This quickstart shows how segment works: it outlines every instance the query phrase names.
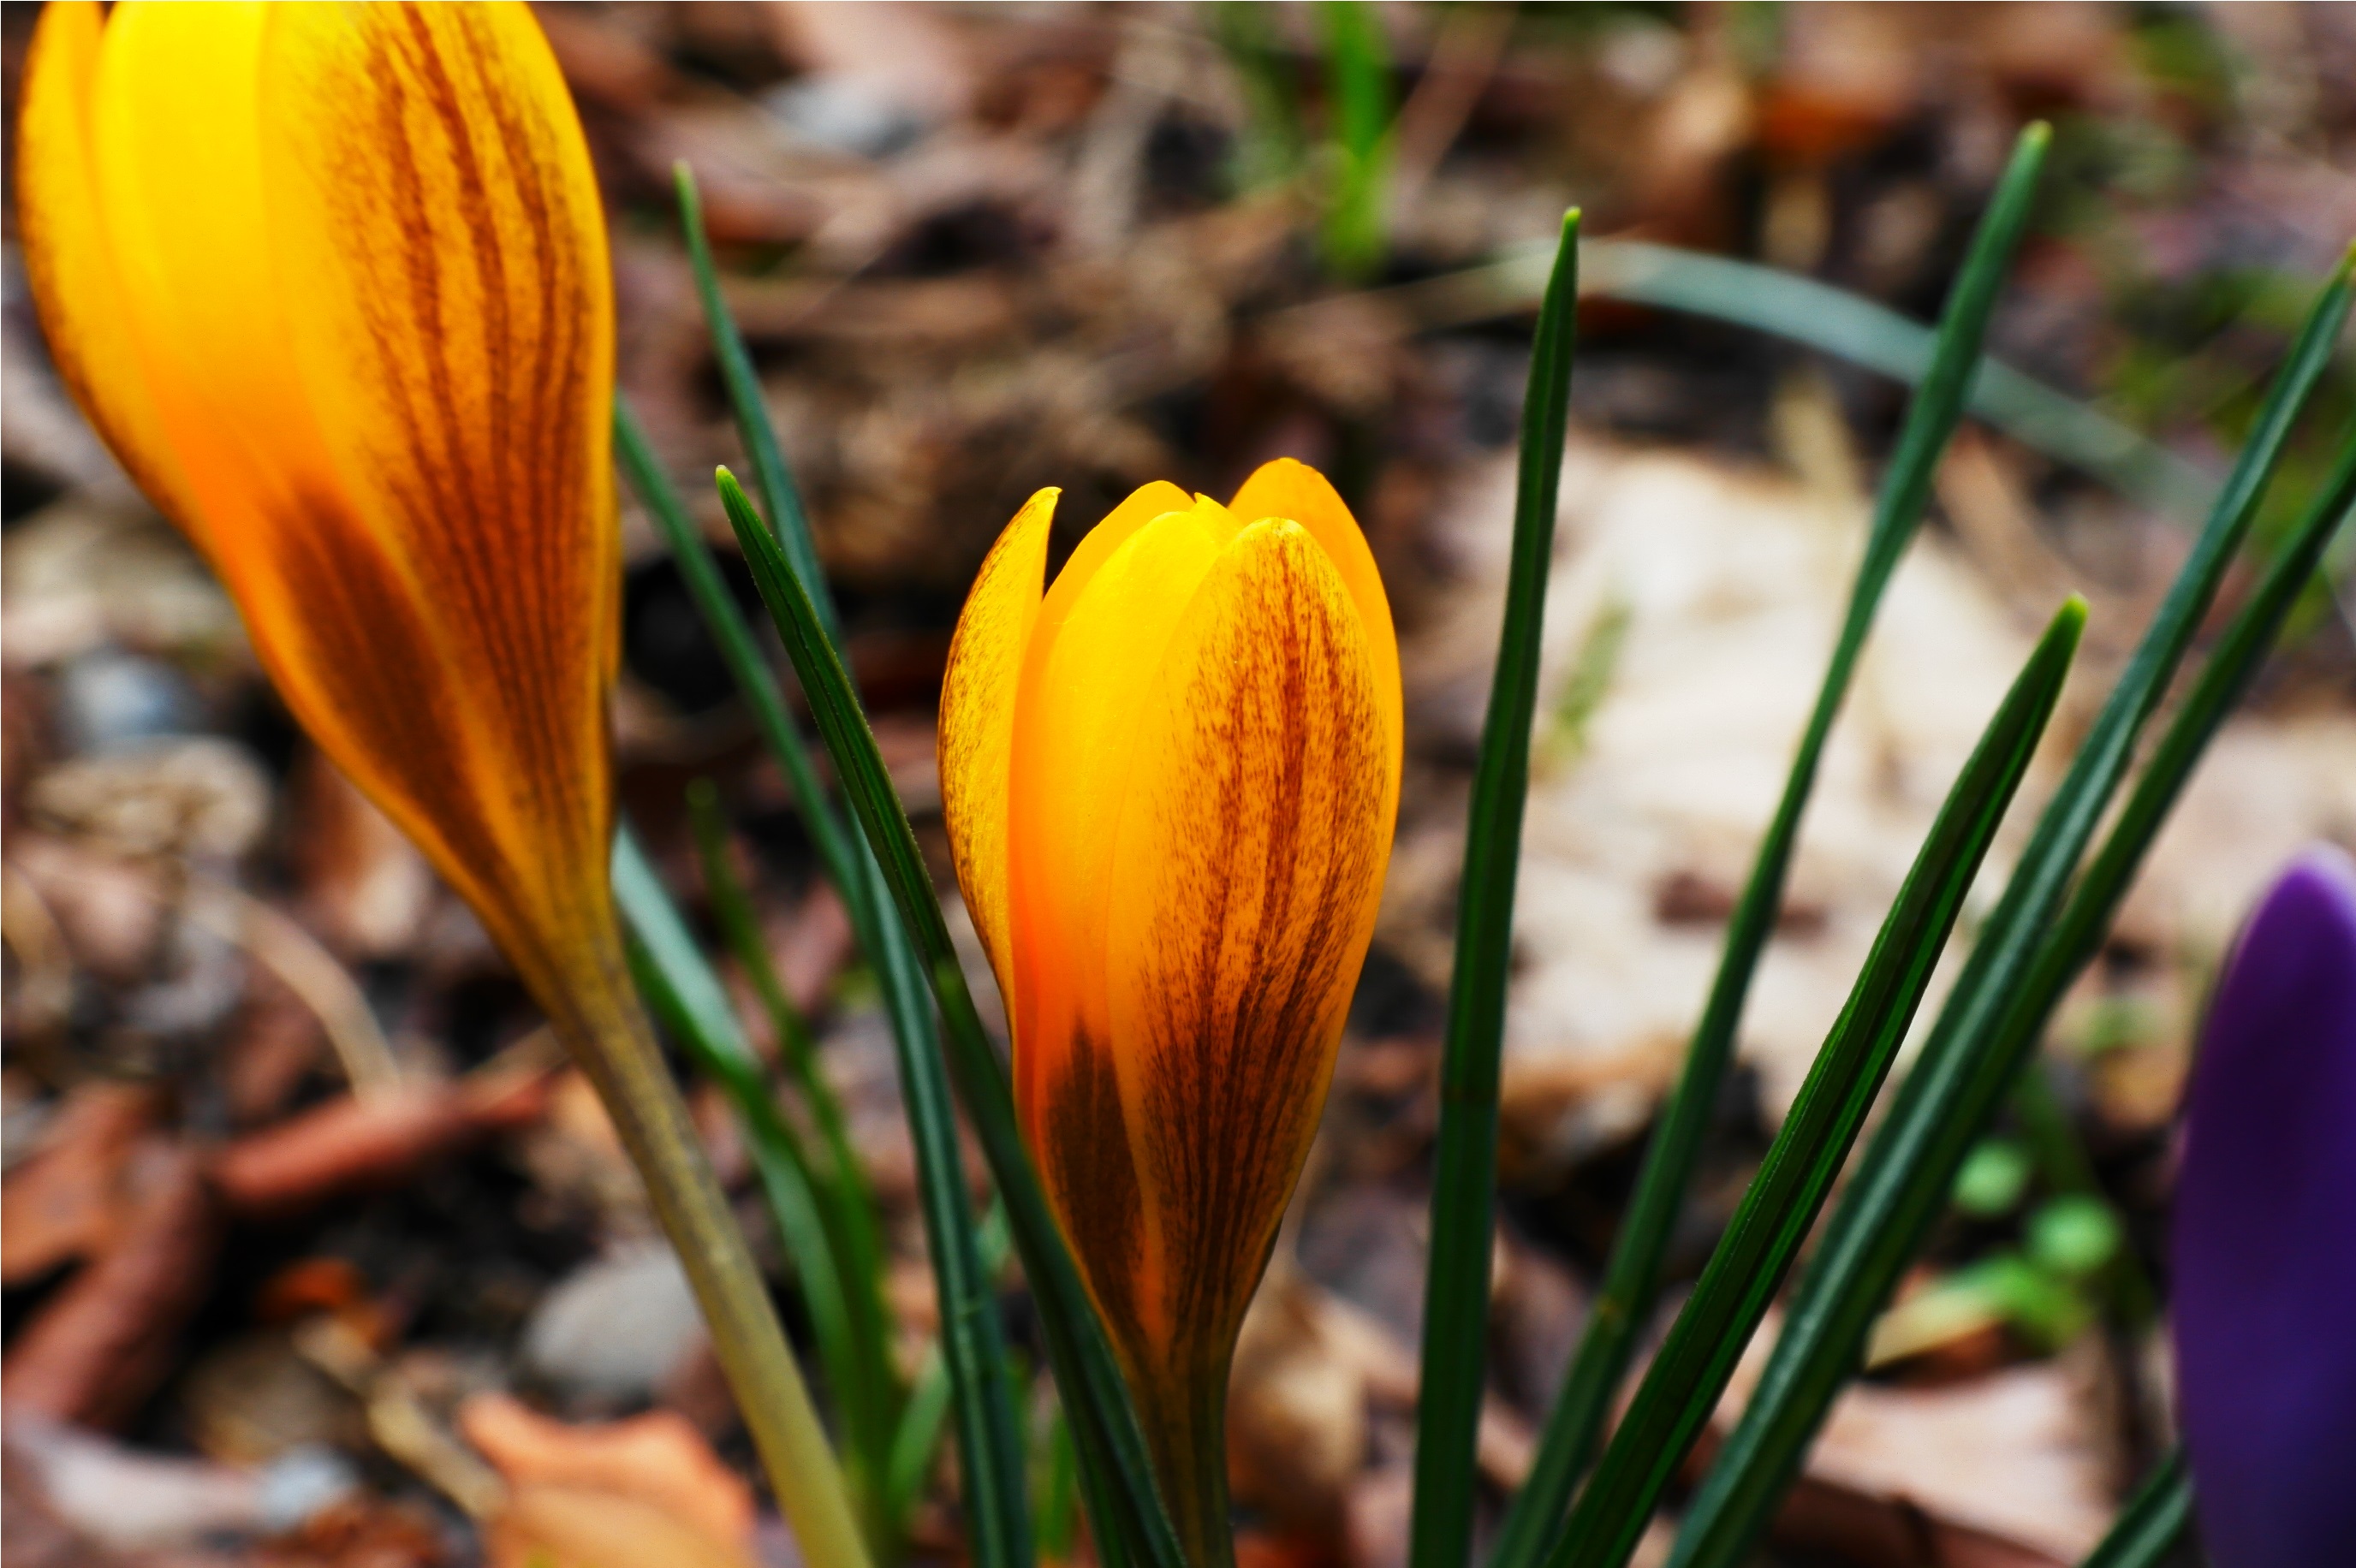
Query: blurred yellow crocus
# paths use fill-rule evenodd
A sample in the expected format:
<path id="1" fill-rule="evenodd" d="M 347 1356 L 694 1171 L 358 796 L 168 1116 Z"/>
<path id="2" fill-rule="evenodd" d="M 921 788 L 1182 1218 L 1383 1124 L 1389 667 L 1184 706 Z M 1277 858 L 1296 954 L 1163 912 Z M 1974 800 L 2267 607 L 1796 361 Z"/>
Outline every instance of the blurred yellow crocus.
<path id="1" fill-rule="evenodd" d="M 26 271 L 53 357 L 74 397 L 133 477 L 201 549 L 238 603 L 261 660 L 303 727 L 420 845 L 482 919 L 595 1082 L 680 1253 L 779 1494 L 814 1564 L 859 1568 L 865 1563 L 831 1454 L 631 990 L 607 876 L 614 817 L 605 705 L 617 651 L 619 558 L 609 448 L 614 353 L 612 290 L 601 201 L 580 124 L 547 41 L 522 4 L 59 4 L 45 10 L 25 72 L 16 195 Z"/>
<path id="2" fill-rule="evenodd" d="M 1314 1133 L 1349 999 L 1369 941 L 1395 818 L 1401 764 L 1401 699 L 1395 637 L 1386 596 L 1360 528 L 1315 470 L 1281 459 L 1258 469 L 1227 507 L 1157 481 L 1137 491 L 1089 532 L 1042 594 L 1055 490 L 1042 490 L 1009 525 L 986 560 L 958 624 L 944 688 L 940 741 L 944 802 L 958 879 L 1011 1013 L 1016 1108 L 1047 1192 L 1128 1373 L 1180 1532 L 1197 1563 L 1226 1556 L 1220 1423 L 1236 1338 Z"/>

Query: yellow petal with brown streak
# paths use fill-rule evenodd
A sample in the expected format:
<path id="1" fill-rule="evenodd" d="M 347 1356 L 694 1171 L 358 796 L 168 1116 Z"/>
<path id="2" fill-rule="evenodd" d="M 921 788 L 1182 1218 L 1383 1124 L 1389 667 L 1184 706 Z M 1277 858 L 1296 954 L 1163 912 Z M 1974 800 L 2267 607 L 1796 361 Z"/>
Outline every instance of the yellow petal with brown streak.
<path id="1" fill-rule="evenodd" d="M 1111 1055 L 1136 1151 L 1146 1255 L 1141 1317 L 1151 1342 L 1131 1354 L 1165 1358 L 1164 1375 L 1193 1376 L 1231 1347 L 1316 1125 L 1347 1005 L 1370 937 L 1387 849 L 1396 773 L 1381 727 L 1379 666 L 1344 581 L 1315 537 L 1293 522 L 1251 524 L 1219 557 L 1142 694 L 1143 715 L 1109 878 L 1119 891 L 1107 928 Z"/>

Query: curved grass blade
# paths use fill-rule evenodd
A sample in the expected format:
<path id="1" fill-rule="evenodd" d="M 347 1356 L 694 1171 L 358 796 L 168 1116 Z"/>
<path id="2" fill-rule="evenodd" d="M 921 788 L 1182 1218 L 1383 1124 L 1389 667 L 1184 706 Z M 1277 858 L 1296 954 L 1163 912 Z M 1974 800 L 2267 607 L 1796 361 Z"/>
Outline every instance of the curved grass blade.
<path id="1" fill-rule="evenodd" d="M 1548 1420 L 1530 1477 L 1509 1508 L 1494 1561 L 1502 1568 L 1528 1568 L 1552 1545 L 1659 1289 L 1663 1263 L 1731 1052 L 1749 989 L 1775 923 L 1804 814 L 1823 753 L 1890 579 L 1919 526 L 1937 464 L 1963 413 L 1990 312 L 2026 224 L 2048 139 L 2040 125 L 2026 132 L 1978 229 L 1944 313 L 1931 369 L 1912 404 L 1885 479 L 1839 635 L 1776 808 L 1729 927 L 1719 966 L 1677 1083 L 1665 1101 L 1585 1330 Z"/>
<path id="2" fill-rule="evenodd" d="M 1098 1547 L 1147 1568 L 1185 1568 L 1177 1540 L 1152 1478 L 1141 1430 L 1101 1325 L 1049 1210 L 1016 1125 L 1008 1078 L 976 1011 L 923 859 L 834 644 L 827 638 L 807 587 L 732 474 L 723 467 L 716 475 L 719 492 L 766 605 L 811 704 L 814 718 L 904 923 L 926 968 L 945 1027 L 948 1062 L 1008 1213 L 1012 1233 L 1036 1300 L 1056 1381 L 1071 1417 Z"/>
<path id="3" fill-rule="evenodd" d="M 1745 1412 L 1686 1514 L 1673 1568 L 1729 1568 L 1740 1562 L 1793 1477 L 1837 1389 L 1857 1368 L 1870 1324 L 1941 1210 L 1957 1168 L 2027 1060 L 2051 1008 L 2098 939 L 2096 879 L 2091 874 L 2055 924 L 2072 875 L 2128 768 L 2140 730 L 2161 698 L 2240 547 L 2297 416 L 2321 376 L 2350 306 L 2346 265 L 2319 298 L 2211 517 L 2039 821 L 2016 869 L 1842 1198 L 1794 1293 L 1783 1333 Z M 2340 476 L 2310 511 L 2219 645 L 2136 792 L 2163 789 L 2162 763 L 2188 773 L 2215 721 L 2253 672 L 2340 520 L 2331 505 L 2348 473 L 2344 458 Z M 2138 818 L 2124 815 L 2103 853 L 2121 891 L 2143 849 L 2123 836 Z"/>
<path id="4" fill-rule="evenodd" d="M 2084 625 L 2084 603 L 2072 597 L 2056 614 L 1944 801 L 1849 996 L 1767 1156 L 1578 1501 L 1559 1542 L 1546 1559 L 1550 1568 L 1622 1568 L 1663 1491 L 1708 1418 L 1818 1211 L 1905 1034 L 1975 876 L 2049 719 Z"/>
<path id="5" fill-rule="evenodd" d="M 857 924 L 863 889 L 853 848 L 818 776 L 803 736 L 764 655 L 725 581 L 712 547 L 693 525 L 628 403 L 616 396 L 614 421 L 615 447 L 621 466 L 670 552 L 704 625 L 709 630 L 768 750 L 784 770 L 806 832 Z"/>
<path id="6" fill-rule="evenodd" d="M 1339 278 L 1363 278 L 1381 271 L 1387 251 L 1392 142 L 1388 60 L 1381 28 L 1367 0 L 1325 0 L 1319 9 L 1329 119 L 1326 142 L 1335 167 L 1327 195 L 1323 237 L 1327 270 Z"/>
<path id="7" fill-rule="evenodd" d="M 615 432 L 620 459 L 681 569 L 682 577 L 789 783 L 801 817 L 851 914 L 855 933 L 881 976 L 917 1158 L 918 1182 L 937 1277 L 966 1476 L 969 1531 L 981 1568 L 1023 1568 L 1030 1557 L 1019 1433 L 1006 1381 L 1003 1331 L 975 1249 L 973 1217 L 921 965 L 884 907 L 873 859 L 846 834 L 819 780 L 808 749 L 706 543 L 690 522 L 632 416 L 617 399 Z M 776 549 L 777 537 L 755 517 L 758 533 Z M 745 419 L 766 428 L 756 410 Z"/>
<path id="8" fill-rule="evenodd" d="M 880 1424 L 867 1434 L 867 1456 L 880 1474 L 889 1474 L 890 1431 L 902 1393 L 891 1350 L 893 1325 L 880 1289 L 886 1257 L 874 1194 L 851 1144 L 841 1102 L 817 1069 L 814 1039 L 778 979 L 749 898 L 727 860 L 725 824 L 711 781 L 699 778 L 685 793 L 709 901 L 723 939 L 768 1013 L 789 1076 L 809 1110 L 825 1150 L 825 1162 L 812 1165 L 813 1188 L 840 1265 L 843 1295 L 858 1340 L 862 1376 Z"/>
<path id="9" fill-rule="evenodd" d="M 937 1340 L 927 1346 L 893 1437 L 884 1488 L 885 1500 L 894 1519 L 907 1519 L 921 1499 L 924 1483 L 932 1467 L 949 1413 L 952 1392 L 948 1367 Z M 994 1206 L 982 1222 L 979 1246 L 983 1268 L 994 1278 L 1005 1264 L 1010 1245 L 1003 1206 Z M 1043 1526 L 1040 1543 L 1043 1553 L 1050 1559 L 1062 1555 L 1052 1549 Z"/>
<path id="10" fill-rule="evenodd" d="M 626 926 L 633 975 L 653 1014 L 702 1074 L 723 1088 L 742 1127 L 771 1214 L 800 1283 L 819 1356 L 837 1402 L 847 1441 L 846 1469 L 872 1535 L 883 1474 L 876 1466 L 891 1420 L 890 1393 L 873 1381 L 877 1362 L 857 1326 L 838 1243 L 820 1213 L 817 1178 L 798 1136 L 779 1113 L 757 1059 L 745 1040 L 723 987 L 627 827 L 616 836 L 612 886 Z"/>
<path id="11" fill-rule="evenodd" d="M 1811 278 L 1740 260 L 1639 240 L 1599 240 L 1587 242 L 1582 259 L 1582 293 L 1709 318 L 1773 336 L 1911 385 L 1922 382 L 1936 357 L 1933 330 L 1870 299 Z M 2214 475 L 2108 415 L 1994 358 L 1984 358 L 1970 396 L 1969 411 L 2029 448 L 2103 481 L 2123 495 L 2166 516 L 2198 523 L 2219 490 Z M 1460 324 L 1528 307 L 1550 275 L 1551 251 L 1544 246 L 1518 247 L 1493 262 L 1384 291 L 1425 325 Z"/>
<path id="12" fill-rule="evenodd" d="M 815 609 L 830 641 L 841 645 L 842 634 L 838 613 L 819 560 L 808 516 L 767 413 L 757 373 L 723 294 L 710 247 L 698 187 L 690 165 L 682 159 L 673 165 L 674 189 L 696 288 L 740 436 L 746 449 L 766 515 L 797 574 L 809 585 Z"/>
<path id="13" fill-rule="evenodd" d="M 2192 1500 L 2183 1452 L 2174 1449 L 2139 1487 L 2103 1541 L 2083 1562 L 2080 1568 L 2156 1568 L 2186 1534 L 2191 1524 Z"/>
<path id="14" fill-rule="evenodd" d="M 712 782 L 698 778 L 686 790 L 690 823 L 711 909 L 726 945 L 744 973 L 769 1019 L 787 1072 L 808 1107 L 827 1151 L 830 1169 L 820 1190 L 837 1194 L 849 1254 L 847 1267 L 872 1281 L 880 1279 L 884 1253 L 873 1189 L 851 1141 L 841 1102 L 816 1067 L 816 1040 L 777 975 L 749 897 L 729 863 L 726 851 L 727 827 Z"/>
<path id="15" fill-rule="evenodd" d="M 1794 341 L 1905 382 L 1922 381 L 1937 356 L 1931 331 L 1873 301 L 1806 277 L 1726 258 L 1628 240 L 1598 244 L 1592 292 L 1628 301 L 1707 316 Z M 2217 487 L 2212 475 L 2099 411 L 1995 359 L 1985 360 L 1971 396 L 1970 411 L 2027 445 L 2104 480 L 2128 497 L 2164 514 L 2198 518 Z"/>
<path id="16" fill-rule="evenodd" d="M 1515 891 L 1534 720 L 1546 586 L 1551 562 L 1574 347 L 1579 213 L 1575 208 L 1563 220 L 1554 271 L 1540 314 L 1524 405 L 1510 570 L 1497 662 L 1473 781 L 1458 911 L 1431 1204 L 1410 1555 L 1412 1568 L 1459 1568 L 1469 1553 L 1474 1501 L 1476 1430 L 1483 1387 L 1495 1189 L 1499 1080 Z"/>

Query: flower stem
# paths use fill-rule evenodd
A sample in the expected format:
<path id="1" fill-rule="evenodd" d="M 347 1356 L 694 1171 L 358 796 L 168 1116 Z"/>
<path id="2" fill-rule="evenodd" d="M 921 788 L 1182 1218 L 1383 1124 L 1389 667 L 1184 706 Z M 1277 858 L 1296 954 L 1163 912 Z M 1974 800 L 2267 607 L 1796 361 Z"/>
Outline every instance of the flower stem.
<path id="1" fill-rule="evenodd" d="M 626 979 L 616 933 L 610 954 L 568 968 L 557 1028 L 599 1095 L 645 1185 L 658 1218 L 680 1260 L 710 1329 L 714 1349 L 788 1523 L 810 1568 L 870 1568 L 841 1471 L 778 1323 L 770 1297 L 701 1147 L 648 1019 Z"/>
<path id="2" fill-rule="evenodd" d="M 1230 1369 L 1228 1358 L 1199 1373 L 1131 1381 L 1160 1484 L 1189 1568 L 1235 1568 L 1226 1459 L 1225 1423 Z"/>

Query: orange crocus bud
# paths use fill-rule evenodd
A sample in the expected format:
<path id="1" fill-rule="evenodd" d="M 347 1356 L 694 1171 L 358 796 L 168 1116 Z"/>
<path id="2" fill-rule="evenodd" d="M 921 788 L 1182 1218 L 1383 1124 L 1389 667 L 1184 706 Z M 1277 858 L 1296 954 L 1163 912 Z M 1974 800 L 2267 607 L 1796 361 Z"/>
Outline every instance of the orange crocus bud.
<path id="1" fill-rule="evenodd" d="M 1012 521 L 986 560 L 959 622 L 944 688 L 940 741 L 944 800 L 959 881 L 1010 1008 L 1017 1111 L 1049 1197 L 1128 1373 L 1181 1532 L 1197 1563 L 1227 1554 L 1219 1429 L 1233 1346 L 1317 1125 L 1349 999 L 1369 941 L 1395 818 L 1401 763 L 1401 692 L 1391 614 L 1369 550 L 1347 508 L 1316 471 L 1283 459 L 1259 469 L 1227 507 L 1157 482 L 1132 494 L 1082 540 L 1051 588 L 1041 592 L 1055 491 L 1044 490 Z"/>
<path id="2" fill-rule="evenodd" d="M 73 0 L 47 7 L 26 69 L 17 165 L 18 216 L 31 291 L 57 364 L 76 400 L 146 494 L 201 548 L 240 605 L 261 661 L 308 733 L 429 853 L 552 1010 L 570 1008 L 585 974 L 617 958 L 605 870 L 612 816 L 603 704 L 615 651 L 618 549 L 608 446 L 613 356 L 611 286 L 601 205 L 577 118 L 547 44 L 523 5 L 93 5 Z"/>

